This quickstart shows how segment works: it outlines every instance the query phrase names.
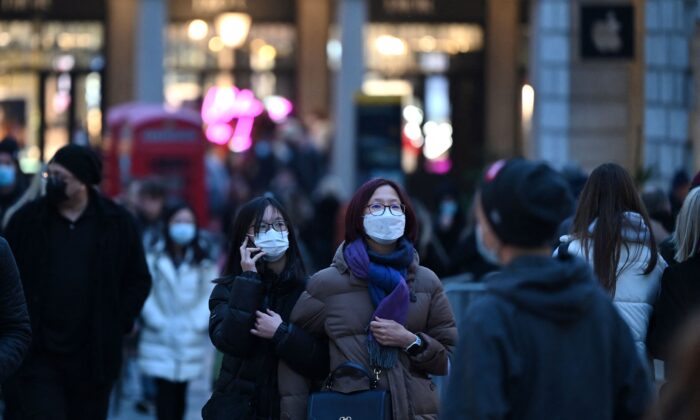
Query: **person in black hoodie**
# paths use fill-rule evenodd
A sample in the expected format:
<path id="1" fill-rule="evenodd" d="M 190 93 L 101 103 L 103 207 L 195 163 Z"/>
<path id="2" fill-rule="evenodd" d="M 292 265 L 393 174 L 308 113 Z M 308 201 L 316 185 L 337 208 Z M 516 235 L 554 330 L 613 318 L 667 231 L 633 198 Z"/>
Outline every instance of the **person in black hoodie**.
<path id="1" fill-rule="evenodd" d="M 330 364 L 328 342 L 314 337 L 288 322 L 291 311 L 305 287 L 307 278 L 293 227 L 285 210 L 275 198 L 265 196 L 254 199 L 241 207 L 234 222 L 231 240 L 231 248 L 224 277 L 217 280 L 209 301 L 210 313 L 209 334 L 213 343 L 224 355 L 219 377 L 215 383 L 213 395 L 202 410 L 203 420 L 224 419 L 229 420 L 280 419 L 280 398 L 278 386 L 278 364 L 284 362 L 304 376 L 315 379 L 323 379 L 328 373 Z"/>
<path id="2" fill-rule="evenodd" d="M 564 180 L 548 166 L 518 159 L 498 162 L 488 169 L 481 187 L 477 210 L 477 239 L 479 247 L 488 260 L 503 266 L 501 271 L 486 278 L 487 291 L 472 302 L 465 315 L 460 330 L 460 342 L 450 376 L 450 382 L 442 419 L 485 419 L 637 419 L 643 415 L 650 401 L 651 388 L 635 349 L 629 329 L 617 313 L 610 300 L 595 282 L 587 265 L 562 250 L 558 258 L 551 258 L 549 243 L 562 219 L 568 214 L 572 200 Z"/>

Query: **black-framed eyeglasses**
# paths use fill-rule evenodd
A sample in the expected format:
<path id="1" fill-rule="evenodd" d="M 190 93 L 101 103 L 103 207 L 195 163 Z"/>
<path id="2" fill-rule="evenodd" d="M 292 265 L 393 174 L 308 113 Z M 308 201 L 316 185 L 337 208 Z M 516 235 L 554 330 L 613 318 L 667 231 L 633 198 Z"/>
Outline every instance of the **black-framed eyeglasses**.
<path id="1" fill-rule="evenodd" d="M 367 206 L 370 214 L 376 216 L 382 216 L 388 208 L 391 215 L 397 216 L 404 215 L 405 213 L 406 206 L 403 204 L 396 203 L 388 205 L 385 205 L 377 203 L 374 203 Z"/>
<path id="2" fill-rule="evenodd" d="M 288 232 L 288 226 L 284 220 L 278 220 L 271 223 L 261 222 L 258 226 L 258 232 L 265 233 L 272 229 L 277 232 Z"/>

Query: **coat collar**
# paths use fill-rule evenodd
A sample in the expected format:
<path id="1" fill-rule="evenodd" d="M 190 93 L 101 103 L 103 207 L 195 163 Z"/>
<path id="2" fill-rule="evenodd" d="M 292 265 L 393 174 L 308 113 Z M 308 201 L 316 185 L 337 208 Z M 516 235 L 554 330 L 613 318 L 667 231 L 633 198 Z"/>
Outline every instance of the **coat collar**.
<path id="1" fill-rule="evenodd" d="M 94 205 L 99 216 L 111 220 L 120 217 L 120 210 L 117 204 L 116 204 L 109 199 L 103 196 L 94 188 L 90 188 L 89 195 L 92 205 Z M 29 217 L 31 219 L 39 221 L 48 221 L 51 213 L 55 210 L 48 201 L 45 195 L 36 200 L 37 211 L 31 213 Z"/>

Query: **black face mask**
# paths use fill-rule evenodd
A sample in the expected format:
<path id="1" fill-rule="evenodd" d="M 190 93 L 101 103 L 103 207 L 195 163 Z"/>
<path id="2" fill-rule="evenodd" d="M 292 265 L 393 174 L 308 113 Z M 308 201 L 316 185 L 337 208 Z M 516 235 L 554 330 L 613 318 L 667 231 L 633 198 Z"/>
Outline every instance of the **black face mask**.
<path id="1" fill-rule="evenodd" d="M 46 188 L 46 195 L 47 199 L 51 204 L 56 205 L 60 204 L 68 199 L 66 192 L 66 188 L 67 186 L 66 182 L 55 178 L 49 177 L 47 181 Z"/>

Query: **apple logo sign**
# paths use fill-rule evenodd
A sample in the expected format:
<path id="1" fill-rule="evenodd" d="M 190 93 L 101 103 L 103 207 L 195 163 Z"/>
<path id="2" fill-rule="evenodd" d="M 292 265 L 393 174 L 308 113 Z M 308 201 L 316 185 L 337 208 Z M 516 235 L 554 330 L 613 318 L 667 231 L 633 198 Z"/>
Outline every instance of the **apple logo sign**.
<path id="1" fill-rule="evenodd" d="M 621 24 L 613 11 L 608 11 L 604 19 L 595 21 L 592 26 L 591 31 L 591 37 L 596 49 L 602 53 L 619 53 L 623 46 L 623 43 L 620 32 L 621 28 Z"/>

